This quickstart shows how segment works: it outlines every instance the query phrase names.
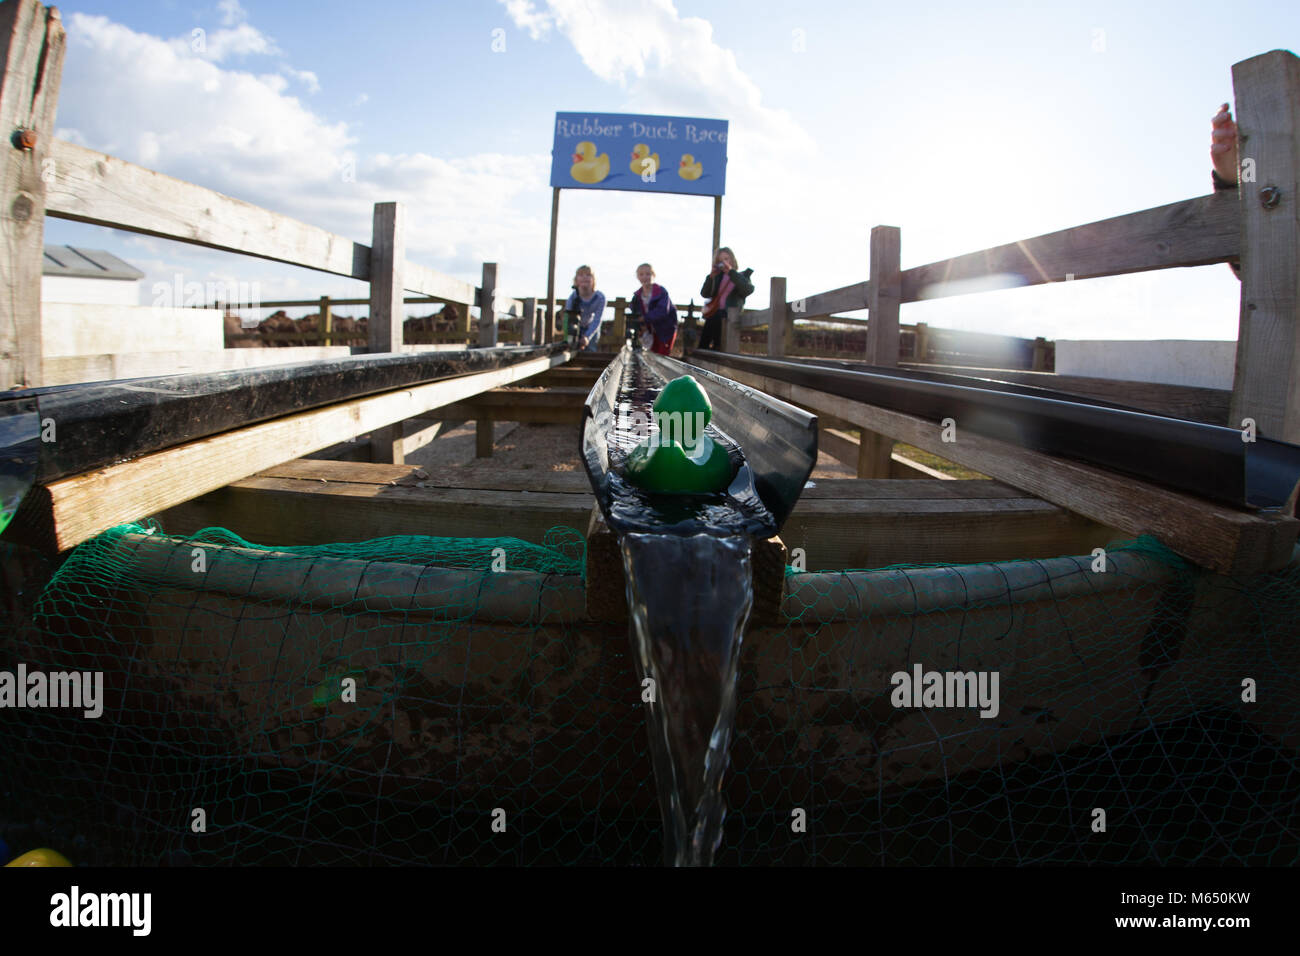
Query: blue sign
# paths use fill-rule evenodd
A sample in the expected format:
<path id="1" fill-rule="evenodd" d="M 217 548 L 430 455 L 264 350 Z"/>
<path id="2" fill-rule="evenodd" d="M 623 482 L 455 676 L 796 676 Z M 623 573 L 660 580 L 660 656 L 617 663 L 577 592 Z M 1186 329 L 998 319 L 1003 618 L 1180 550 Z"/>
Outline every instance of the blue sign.
<path id="1" fill-rule="evenodd" d="M 556 113 L 550 186 L 561 188 L 601 189 L 720 196 L 725 192 L 726 152 L 728 121 L 718 120 L 627 114 Z"/>

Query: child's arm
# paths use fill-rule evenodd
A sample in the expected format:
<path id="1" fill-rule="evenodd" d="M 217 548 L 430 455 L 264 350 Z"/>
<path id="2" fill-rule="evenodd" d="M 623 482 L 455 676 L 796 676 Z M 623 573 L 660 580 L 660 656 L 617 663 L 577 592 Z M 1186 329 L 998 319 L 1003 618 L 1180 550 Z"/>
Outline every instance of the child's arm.
<path id="1" fill-rule="evenodd" d="M 1212 144 L 1210 148 L 1214 182 L 1216 191 L 1236 187 L 1238 180 L 1238 132 L 1228 104 L 1224 103 L 1212 120 Z"/>

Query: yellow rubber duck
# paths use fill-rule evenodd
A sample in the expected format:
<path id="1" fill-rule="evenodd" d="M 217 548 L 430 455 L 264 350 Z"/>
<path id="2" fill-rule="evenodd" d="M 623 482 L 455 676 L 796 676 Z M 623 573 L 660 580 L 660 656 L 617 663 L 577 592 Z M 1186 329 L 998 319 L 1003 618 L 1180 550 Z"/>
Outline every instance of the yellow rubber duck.
<path id="1" fill-rule="evenodd" d="M 684 154 L 681 158 L 678 171 L 680 177 L 687 180 L 695 180 L 699 179 L 702 173 L 702 164 L 695 161 L 692 154 Z"/>
<path id="2" fill-rule="evenodd" d="M 577 145 L 577 151 L 572 155 L 573 163 L 571 170 L 571 175 L 574 180 L 586 184 L 593 184 L 601 182 L 609 175 L 609 157 L 605 152 L 597 156 L 595 145 L 591 142 L 583 142 Z"/>
<path id="3" fill-rule="evenodd" d="M 72 865 L 64 856 L 49 848 L 40 848 L 23 854 L 6 864 L 5 867 L 68 867 Z"/>
<path id="4" fill-rule="evenodd" d="M 656 174 L 660 166 L 660 159 L 657 153 L 651 154 L 647 144 L 638 144 L 634 149 L 632 154 L 633 160 L 630 165 L 631 171 L 638 176 L 648 172 L 652 175 Z M 649 163 L 644 162 L 648 159 Z"/>

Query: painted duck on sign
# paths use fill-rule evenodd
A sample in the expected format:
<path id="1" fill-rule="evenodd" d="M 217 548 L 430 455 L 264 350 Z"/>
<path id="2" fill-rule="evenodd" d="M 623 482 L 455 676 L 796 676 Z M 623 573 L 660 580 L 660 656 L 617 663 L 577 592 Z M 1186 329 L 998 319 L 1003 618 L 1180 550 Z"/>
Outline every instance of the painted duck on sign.
<path id="1" fill-rule="evenodd" d="M 607 153 L 596 154 L 596 148 L 593 142 L 585 141 L 577 145 L 577 151 L 572 155 L 573 163 L 571 170 L 571 177 L 578 182 L 586 184 L 595 184 L 601 182 L 609 175 L 609 157 Z"/>

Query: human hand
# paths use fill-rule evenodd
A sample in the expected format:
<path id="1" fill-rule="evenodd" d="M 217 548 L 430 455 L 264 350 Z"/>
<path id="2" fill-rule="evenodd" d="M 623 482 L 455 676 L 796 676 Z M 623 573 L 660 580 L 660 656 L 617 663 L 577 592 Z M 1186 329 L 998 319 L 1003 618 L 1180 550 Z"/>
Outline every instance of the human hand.
<path id="1" fill-rule="evenodd" d="M 1238 132 L 1228 104 L 1221 105 L 1220 111 L 1212 118 L 1212 144 L 1210 150 L 1213 167 L 1219 177 L 1229 183 L 1236 184 L 1238 177 Z"/>

